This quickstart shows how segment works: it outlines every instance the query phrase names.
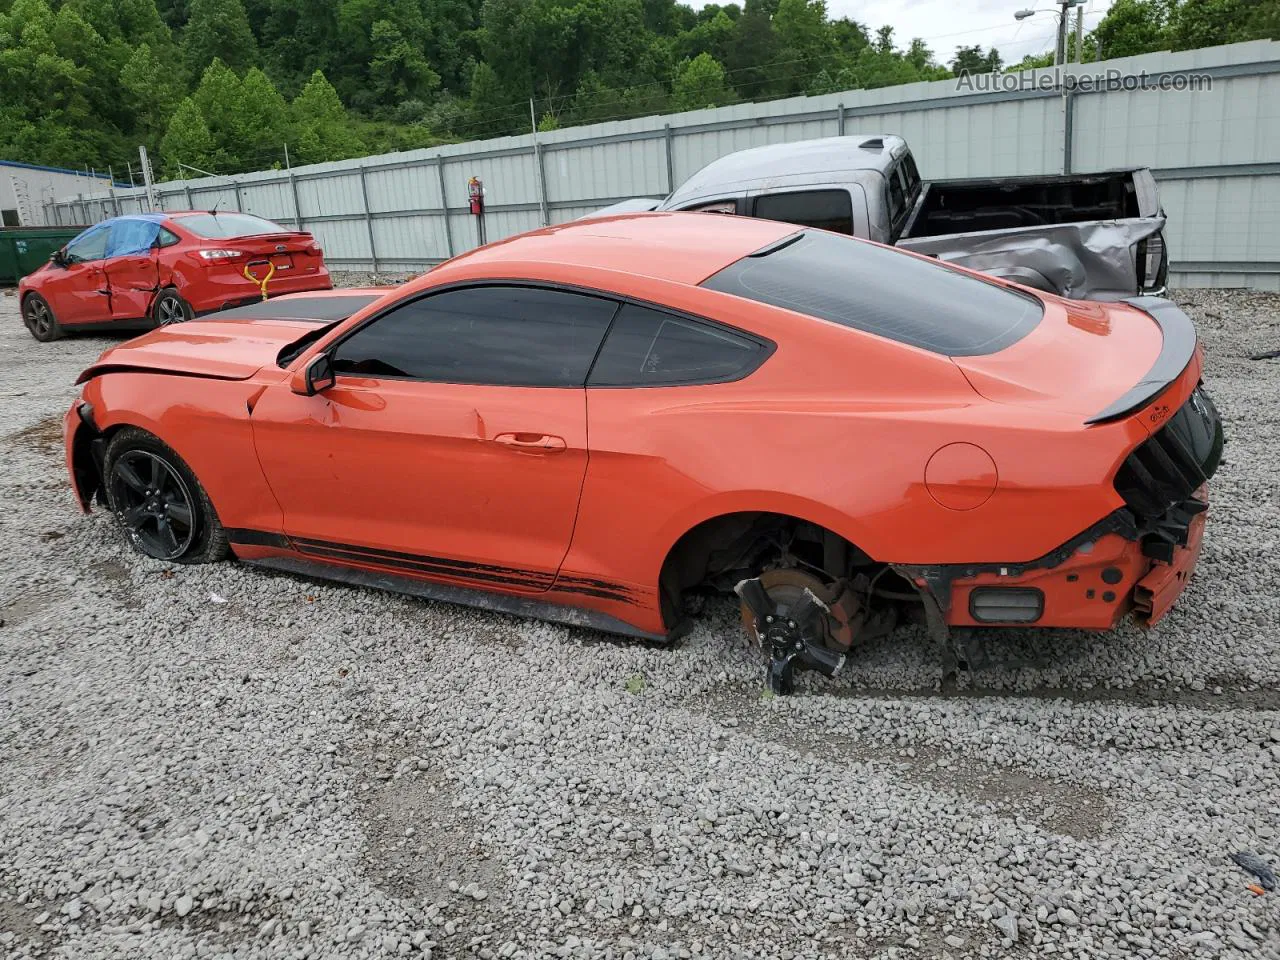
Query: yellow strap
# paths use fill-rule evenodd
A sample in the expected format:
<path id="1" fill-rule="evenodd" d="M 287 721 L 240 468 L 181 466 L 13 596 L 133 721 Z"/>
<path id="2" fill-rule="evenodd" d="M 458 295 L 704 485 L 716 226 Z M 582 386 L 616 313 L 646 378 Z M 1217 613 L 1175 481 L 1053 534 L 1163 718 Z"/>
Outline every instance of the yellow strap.
<path id="1" fill-rule="evenodd" d="M 259 286 L 263 301 L 268 299 L 267 287 L 269 282 L 273 277 L 276 271 L 276 267 L 274 263 L 270 261 L 266 261 L 269 268 L 265 277 L 260 279 L 251 273 L 250 268 L 253 264 L 246 264 L 243 273 L 245 277 Z"/>

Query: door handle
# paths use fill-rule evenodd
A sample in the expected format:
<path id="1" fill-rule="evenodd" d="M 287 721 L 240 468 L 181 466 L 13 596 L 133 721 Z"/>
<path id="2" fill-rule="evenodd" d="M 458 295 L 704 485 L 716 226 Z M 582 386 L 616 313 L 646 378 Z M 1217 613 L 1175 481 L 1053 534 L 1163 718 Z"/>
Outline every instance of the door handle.
<path id="1" fill-rule="evenodd" d="M 550 453 L 564 451 L 567 447 L 565 440 L 559 436 L 531 433 L 503 433 L 494 437 L 494 441 L 512 448 L 516 449 Z"/>

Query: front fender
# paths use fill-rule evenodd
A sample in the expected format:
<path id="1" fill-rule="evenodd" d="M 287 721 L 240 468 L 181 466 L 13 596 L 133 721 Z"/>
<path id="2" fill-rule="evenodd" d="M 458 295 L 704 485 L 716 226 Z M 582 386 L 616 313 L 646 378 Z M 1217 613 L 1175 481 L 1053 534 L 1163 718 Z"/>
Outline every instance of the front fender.
<path id="1" fill-rule="evenodd" d="M 171 447 L 188 465 L 209 496 L 224 526 L 275 532 L 283 530 L 283 513 L 267 484 L 254 448 L 248 406 L 264 385 L 253 380 L 221 380 L 143 372 L 114 372 L 92 378 L 85 386 L 83 398 L 92 405 L 94 422 L 105 439 L 123 427 L 137 427 L 154 435 Z"/>

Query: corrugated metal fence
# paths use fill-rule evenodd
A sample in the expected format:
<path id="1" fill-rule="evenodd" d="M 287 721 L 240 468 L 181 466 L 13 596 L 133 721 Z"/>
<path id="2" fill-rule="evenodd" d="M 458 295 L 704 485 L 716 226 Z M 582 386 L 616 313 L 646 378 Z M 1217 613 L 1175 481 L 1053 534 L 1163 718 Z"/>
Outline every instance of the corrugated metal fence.
<path id="1" fill-rule="evenodd" d="M 533 136 L 509 137 L 299 168 L 159 184 L 156 190 L 160 209 L 238 209 L 309 230 L 321 241 L 332 268 L 394 272 L 418 270 L 477 245 L 477 225 L 467 209 L 466 183 L 473 174 L 485 182 L 488 240 L 577 217 L 626 197 L 664 195 L 703 165 L 727 153 L 757 145 L 849 133 L 896 133 L 908 139 L 925 179 L 1080 172 L 1125 166 L 1153 167 L 1167 212 L 1174 285 L 1280 287 L 1280 42 L 1256 41 L 1195 51 L 1157 54 L 1068 68 L 1125 79 L 1107 89 L 1039 89 L 1032 82 L 1047 71 L 1006 76 L 996 89 L 959 89 L 955 80 L 751 104 L 580 127 Z M 115 214 L 146 209 L 141 189 L 85 196 L 51 205 L 46 214 L 59 223 L 93 222 Z M 1210 78 L 1210 89 L 1185 89 L 1193 74 Z"/>

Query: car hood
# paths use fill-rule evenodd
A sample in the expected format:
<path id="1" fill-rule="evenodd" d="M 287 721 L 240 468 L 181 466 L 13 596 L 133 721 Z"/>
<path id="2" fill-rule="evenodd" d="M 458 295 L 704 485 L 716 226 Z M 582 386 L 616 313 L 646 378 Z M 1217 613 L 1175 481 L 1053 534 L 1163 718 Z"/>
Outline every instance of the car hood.
<path id="1" fill-rule="evenodd" d="M 265 366 L 274 365 L 278 355 L 284 347 L 316 329 L 315 323 L 284 320 L 209 320 L 190 322 L 163 327 L 105 351 L 96 363 L 81 374 L 76 382 L 81 383 L 101 373 L 123 370 L 153 371 L 231 380 L 248 379 Z"/>
<path id="2" fill-rule="evenodd" d="M 1068 413 L 1088 421 L 1114 408 L 1118 400 L 1132 394 L 1156 372 L 1181 358 L 1177 373 L 1186 368 L 1194 348 L 1194 332 L 1189 350 L 1183 337 L 1174 340 L 1153 314 L 1130 303 L 1079 302 L 1046 296 L 1044 318 L 1028 335 L 1006 349 L 990 355 L 953 358 L 975 390 L 990 401 L 1039 407 L 1049 412 Z M 1170 303 L 1153 300 L 1181 319 L 1180 330 L 1190 329 L 1190 322 Z M 1152 392 L 1158 392 L 1159 383 L 1151 382 Z"/>

